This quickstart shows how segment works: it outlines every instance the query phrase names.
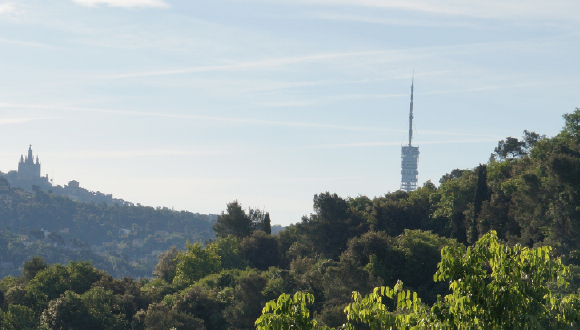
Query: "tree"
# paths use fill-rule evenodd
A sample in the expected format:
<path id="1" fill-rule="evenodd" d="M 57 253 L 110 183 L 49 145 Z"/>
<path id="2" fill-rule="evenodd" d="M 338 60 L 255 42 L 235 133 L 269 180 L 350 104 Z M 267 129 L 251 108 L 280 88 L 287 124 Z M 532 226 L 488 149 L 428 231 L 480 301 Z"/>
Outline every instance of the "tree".
<path id="1" fill-rule="evenodd" d="M 181 313 L 190 315 L 196 318 L 203 320 L 206 328 L 210 330 L 217 329 L 222 329 L 225 322 L 221 313 L 223 307 L 221 306 L 223 303 L 216 294 L 209 290 L 207 290 L 198 286 L 194 286 L 174 306 L 173 309 Z"/>
<path id="2" fill-rule="evenodd" d="M 252 220 L 245 212 L 242 208 L 241 203 L 240 205 L 237 200 L 227 204 L 227 213 L 222 212 L 222 213 L 218 218 L 213 228 L 217 237 L 227 237 L 228 235 L 232 235 L 240 239 L 250 235 L 253 230 Z"/>
<path id="3" fill-rule="evenodd" d="M 430 308 L 423 304 L 415 292 L 404 290 L 401 282 L 392 287 L 378 287 L 370 294 L 364 297 L 357 292 L 353 292 L 353 302 L 344 309 L 349 321 L 344 328 L 354 330 L 360 322 L 372 329 L 470 329 L 478 330 L 514 329 L 568 329 L 577 328 L 580 323 L 580 295 L 574 294 L 566 296 L 555 294 L 550 290 L 550 286 L 566 284 L 564 278 L 570 271 L 559 260 L 551 257 L 551 248 L 547 246 L 531 249 L 517 245 L 511 247 L 500 243 L 495 232 L 491 231 L 466 250 L 456 246 L 446 246 L 441 253 L 442 259 L 434 276 L 435 280 L 449 283 L 451 293 L 442 298 Z M 266 322 L 271 319 L 277 322 L 276 326 L 264 327 L 259 329 L 288 329 L 281 326 L 304 319 L 306 308 L 303 304 L 295 308 L 285 295 L 281 300 L 281 307 L 271 302 L 264 309 L 263 314 L 256 324 L 269 326 Z M 273 316 L 263 316 L 273 310 L 278 312 Z M 393 303 L 384 303 L 383 298 L 391 299 Z M 389 305 L 394 307 L 389 310 Z"/>
<path id="4" fill-rule="evenodd" d="M 24 262 L 23 269 L 23 275 L 25 279 L 29 281 L 30 280 L 34 278 L 38 272 L 44 269 L 48 266 L 44 261 L 43 259 L 37 256 L 34 256 L 31 260 L 27 260 Z"/>
<path id="5" fill-rule="evenodd" d="M 279 266 L 281 260 L 281 256 L 277 239 L 273 236 L 267 234 L 263 231 L 259 230 L 254 232 L 251 236 L 244 238 L 240 244 L 240 251 L 247 260 L 250 261 L 253 266 L 261 270 L 266 270 L 272 266 Z"/>
<path id="6" fill-rule="evenodd" d="M 524 132 L 523 140 L 524 144 L 524 148 L 528 154 L 532 148 L 541 140 L 546 138 L 546 136 L 545 135 L 541 135 L 535 132 L 530 132 L 524 129 L 523 134 Z"/>
<path id="7" fill-rule="evenodd" d="M 453 180 L 448 180 L 441 184 L 436 193 L 433 194 L 431 199 L 436 205 L 436 209 L 433 213 L 433 219 L 441 219 L 447 223 L 445 230 L 449 232 L 444 236 L 450 236 L 463 243 L 467 243 L 467 233 L 472 214 L 469 214 L 469 221 L 466 221 L 466 214 L 473 200 L 473 193 L 476 187 L 477 179 L 473 171 L 466 171 L 460 178 Z"/>
<path id="8" fill-rule="evenodd" d="M 568 114 L 564 114 L 563 117 L 565 120 L 565 125 L 562 134 L 567 137 L 574 139 L 576 141 L 580 140 L 580 108 L 575 108 L 575 112 Z"/>
<path id="9" fill-rule="evenodd" d="M 224 316 L 227 322 L 235 329 L 252 329 L 255 321 L 259 317 L 263 305 L 267 300 L 264 296 L 263 291 L 266 286 L 268 281 L 264 275 L 254 271 L 250 271 L 245 276 L 239 277 L 236 281 L 234 292 L 234 298 L 233 303 L 226 308 L 224 312 Z"/>
<path id="10" fill-rule="evenodd" d="M 569 326 L 571 322 L 580 322 L 580 314 L 572 311 L 579 302 L 578 296 L 561 298 L 552 294 L 547 284 L 554 281 L 561 285 L 565 284 L 564 277 L 568 272 L 568 268 L 563 265 L 560 260 L 551 258 L 550 254 L 551 248 L 547 246 L 531 249 L 518 245 L 511 247 L 499 243 L 496 232 L 492 231 L 485 235 L 473 246 L 464 251 L 455 247 L 447 247 L 442 250 L 442 260 L 434 277 L 439 281 L 449 281 L 452 292 L 433 307 L 433 313 L 442 323 L 454 328 L 461 328 L 467 326 L 466 322 L 470 322 L 476 329 L 518 329 L 549 328 L 562 329 Z"/>
<path id="11" fill-rule="evenodd" d="M 524 141 L 520 141 L 516 138 L 508 137 L 504 140 L 499 140 L 498 145 L 494 150 L 495 154 L 497 154 L 501 160 L 509 158 L 513 159 L 516 158 L 520 158 L 528 154 L 524 148 L 526 144 Z"/>
<path id="12" fill-rule="evenodd" d="M 89 290 L 95 282 L 96 282 L 103 276 L 89 262 L 75 262 L 71 261 L 66 267 L 58 264 L 52 265 L 38 272 L 35 277 L 31 280 L 26 288 L 25 299 L 36 312 L 39 313 L 46 309 L 50 301 L 59 297 L 67 291 L 73 291 L 74 293 L 81 294 Z M 71 303 L 74 303 L 73 298 L 71 298 Z"/>
<path id="13" fill-rule="evenodd" d="M 448 173 L 444 175 L 443 175 L 439 181 L 441 184 L 445 182 L 446 181 L 459 178 L 462 176 L 465 171 L 466 170 L 455 169 L 450 172 L 452 173 Z"/>
<path id="14" fill-rule="evenodd" d="M 49 304 L 48 308 L 42 313 L 41 320 L 42 324 L 46 326 L 50 329 L 59 330 L 64 330 L 68 329 L 73 330 L 77 329 L 81 330 L 85 329 L 90 330 L 104 329 L 99 326 L 99 322 L 90 313 L 90 309 L 83 301 L 81 296 L 71 291 L 66 291 L 62 297 L 52 300 Z"/>
<path id="15" fill-rule="evenodd" d="M 0 324 L 1 329 L 10 330 L 20 330 L 37 329 L 39 324 L 38 318 L 34 314 L 33 310 L 25 306 L 19 305 L 14 305 L 10 304 L 7 311 L 3 314 L 0 310 L 1 320 Z"/>
<path id="16" fill-rule="evenodd" d="M 178 253 L 176 247 L 172 247 L 167 251 L 159 255 L 158 258 L 158 262 L 153 273 L 154 277 L 163 279 L 168 283 L 172 283 L 174 278 L 176 274 L 177 263 L 178 263 L 177 259 Z"/>
<path id="17" fill-rule="evenodd" d="M 270 235 L 272 231 L 271 228 L 271 222 L 270 217 L 268 212 L 267 212 L 264 217 L 262 229 L 266 234 Z"/>
<path id="18" fill-rule="evenodd" d="M 469 232 L 468 238 L 468 242 L 473 243 L 478 239 L 477 219 L 482 209 L 483 203 L 484 201 L 488 200 L 487 172 L 487 166 L 480 164 L 477 170 L 477 180 L 474 197 L 473 215 Z"/>
<path id="19" fill-rule="evenodd" d="M 230 269 L 245 269 L 250 265 L 248 261 L 242 255 L 240 242 L 237 238 L 232 235 L 228 235 L 230 236 L 224 238 L 220 238 L 212 242 L 207 245 L 206 249 L 210 249 L 214 251 L 220 258 L 221 265 L 221 269 L 229 270 Z"/>
<path id="20" fill-rule="evenodd" d="M 310 217 L 303 217 L 302 222 L 297 225 L 298 230 L 310 243 L 314 245 L 322 256 L 332 258 L 337 258 L 346 247 L 347 240 L 360 234 L 362 219 L 352 216 L 349 203 L 344 199 L 335 194 L 326 193 L 314 195 L 313 206 L 315 213 L 310 215 Z"/>
<path id="21" fill-rule="evenodd" d="M 182 313 L 174 309 L 170 309 L 162 303 L 157 304 L 153 303 L 148 308 L 144 321 L 145 329 L 150 330 L 165 330 L 169 329 L 184 330 L 188 330 L 192 329 L 199 330 L 205 330 L 204 321 L 186 313 Z"/>
<path id="22" fill-rule="evenodd" d="M 179 252 L 177 257 L 179 261 L 176 268 L 176 274 L 175 281 L 179 282 L 192 283 L 210 274 L 217 273 L 221 270 L 221 263 L 219 255 L 216 253 L 215 249 L 209 246 L 204 249 L 200 243 L 190 244 L 188 241 L 186 248 L 186 252 Z"/>
<path id="23" fill-rule="evenodd" d="M 421 300 L 416 293 L 403 289 L 403 283 L 399 281 L 392 289 L 389 287 L 378 287 L 374 289 L 372 293 L 367 295 L 363 298 L 361 294 L 357 292 L 353 292 L 353 303 L 349 304 L 344 310 L 347 315 L 348 322 L 344 328 L 348 330 L 356 330 L 356 324 L 364 324 L 373 329 L 426 329 L 430 328 L 439 329 L 442 327 L 426 326 L 428 322 L 424 322 L 428 313 L 426 308 L 421 304 Z M 384 296 L 394 301 L 393 305 L 395 310 L 390 312 L 383 301 Z M 420 324 L 421 326 L 415 327 Z"/>
<path id="24" fill-rule="evenodd" d="M 276 329 L 283 330 L 299 329 L 304 330 L 310 330 L 316 328 L 317 322 L 311 319 L 307 304 L 312 304 L 314 301 L 314 295 L 307 293 L 298 292 L 292 296 L 287 294 L 280 295 L 278 299 L 267 302 L 262 311 L 262 315 L 256 320 L 255 324 L 258 330 L 272 330 Z"/>

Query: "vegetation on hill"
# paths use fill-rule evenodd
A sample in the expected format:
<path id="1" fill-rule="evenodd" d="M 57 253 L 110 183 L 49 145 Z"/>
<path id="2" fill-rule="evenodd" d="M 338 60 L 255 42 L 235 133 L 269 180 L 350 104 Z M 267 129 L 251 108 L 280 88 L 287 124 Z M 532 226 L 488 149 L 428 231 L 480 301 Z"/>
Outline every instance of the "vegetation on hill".
<path id="1" fill-rule="evenodd" d="M 42 259 L 32 258 L 25 263 L 22 277 L 5 277 L 0 282 L 3 327 L 54 329 L 265 329 L 315 328 L 376 329 L 392 328 L 403 329 L 577 329 L 580 321 L 580 129 L 580 108 L 572 113 L 564 116 L 565 126 L 558 135 L 550 138 L 525 130 L 523 139 L 510 137 L 500 141 L 488 163 L 471 169 L 455 170 L 442 177 L 439 187 L 430 182 L 410 193 L 400 191 L 373 198 L 362 196 L 345 198 L 326 192 L 314 196 L 314 212 L 275 235 L 268 233 L 269 217 L 265 212 L 243 209 L 237 201 L 230 203 L 213 225 L 217 238 L 206 241 L 205 245 L 190 242 L 183 248 L 170 248 L 160 255 L 151 279 L 115 278 L 85 262 L 47 265 Z M 112 224 L 127 220 L 109 220 L 104 206 L 100 223 Z M 55 198 L 38 192 L 32 199 Z"/>
<path id="2" fill-rule="evenodd" d="M 70 260 L 90 260 L 100 269 L 105 270 L 117 277 L 127 276 L 138 277 L 150 276 L 157 262 L 157 255 L 172 246 L 184 248 L 187 240 L 196 241 L 204 241 L 214 237 L 212 227 L 216 216 L 211 216 L 182 211 L 174 211 L 167 208 L 157 208 L 127 205 L 113 205 L 76 202 L 65 196 L 50 193 L 37 189 L 32 193 L 10 186 L 4 178 L 0 177 L 0 259 L 3 263 L 0 269 L 0 275 L 17 275 L 24 260 L 36 255 L 41 256 L 46 262 L 66 264 Z"/>

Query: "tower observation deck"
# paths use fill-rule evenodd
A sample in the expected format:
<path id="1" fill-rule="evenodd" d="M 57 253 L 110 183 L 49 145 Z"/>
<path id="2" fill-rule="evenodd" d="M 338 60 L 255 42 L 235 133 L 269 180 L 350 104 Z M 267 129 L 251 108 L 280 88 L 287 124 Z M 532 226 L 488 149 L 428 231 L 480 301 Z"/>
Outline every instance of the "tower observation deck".
<path id="1" fill-rule="evenodd" d="M 409 144 L 402 146 L 401 159 L 402 157 L 402 167 L 401 171 L 402 177 L 400 189 L 409 192 L 417 189 L 418 175 L 418 170 L 419 146 L 412 146 L 412 138 L 413 132 L 412 128 L 413 118 L 413 94 L 414 80 L 413 78 L 411 89 L 409 124 Z"/>

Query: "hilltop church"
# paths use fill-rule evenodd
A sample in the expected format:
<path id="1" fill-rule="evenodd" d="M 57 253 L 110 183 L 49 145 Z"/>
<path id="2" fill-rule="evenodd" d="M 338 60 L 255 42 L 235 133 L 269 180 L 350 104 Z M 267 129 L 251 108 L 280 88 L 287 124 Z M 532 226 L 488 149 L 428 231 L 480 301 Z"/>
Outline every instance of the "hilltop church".
<path id="1" fill-rule="evenodd" d="M 21 155 L 17 171 L 11 171 L 5 174 L 0 171 L 0 176 L 5 178 L 12 187 L 19 187 L 28 191 L 32 191 L 36 189 L 35 187 L 47 192 L 56 194 L 66 196 L 76 201 L 90 203 L 104 203 L 108 205 L 116 204 L 123 205 L 134 205 L 121 199 L 113 198 L 112 194 L 104 194 L 98 191 L 94 192 L 81 187 L 78 181 L 73 180 L 63 187 L 59 185 L 53 186 L 51 180 L 49 181 L 48 174 L 41 176 L 41 164 L 37 155 L 35 160 L 34 158 L 31 144 L 30 144 L 27 156 Z"/>
<path id="2" fill-rule="evenodd" d="M 41 165 L 37 155 L 35 163 L 34 160 L 32 150 L 30 144 L 28 154 L 25 158 L 22 154 L 18 166 L 18 173 L 19 179 L 24 180 L 33 180 L 40 179 Z"/>

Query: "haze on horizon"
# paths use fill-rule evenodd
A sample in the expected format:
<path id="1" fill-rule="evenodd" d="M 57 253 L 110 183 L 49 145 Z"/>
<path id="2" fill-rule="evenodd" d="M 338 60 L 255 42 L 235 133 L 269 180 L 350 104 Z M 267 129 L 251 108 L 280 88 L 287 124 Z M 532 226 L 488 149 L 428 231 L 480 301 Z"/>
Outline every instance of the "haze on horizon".
<path id="1" fill-rule="evenodd" d="M 271 213 L 272 223 L 287 225 L 312 211 L 312 196 L 329 190 L 343 196 L 379 196 L 400 187 L 400 147 L 406 140 L 411 77 L 415 71 L 415 144 L 420 145 L 419 180 L 437 183 L 441 176 L 456 168 L 471 168 L 486 162 L 498 141 L 508 136 L 520 137 L 524 129 L 552 136 L 564 125 L 561 116 L 580 106 L 580 68 L 577 57 L 580 50 L 580 1 L 457 1 L 317 0 L 220 0 L 204 2 L 160 0 L 0 0 L 0 84 L 0 171 L 15 170 L 21 154 L 27 153 L 29 143 L 42 162 L 42 175 L 48 174 L 61 186 L 74 179 L 86 188 L 144 205 L 172 207 L 200 213 L 219 213 L 235 198 L 245 207 L 262 208 Z"/>

